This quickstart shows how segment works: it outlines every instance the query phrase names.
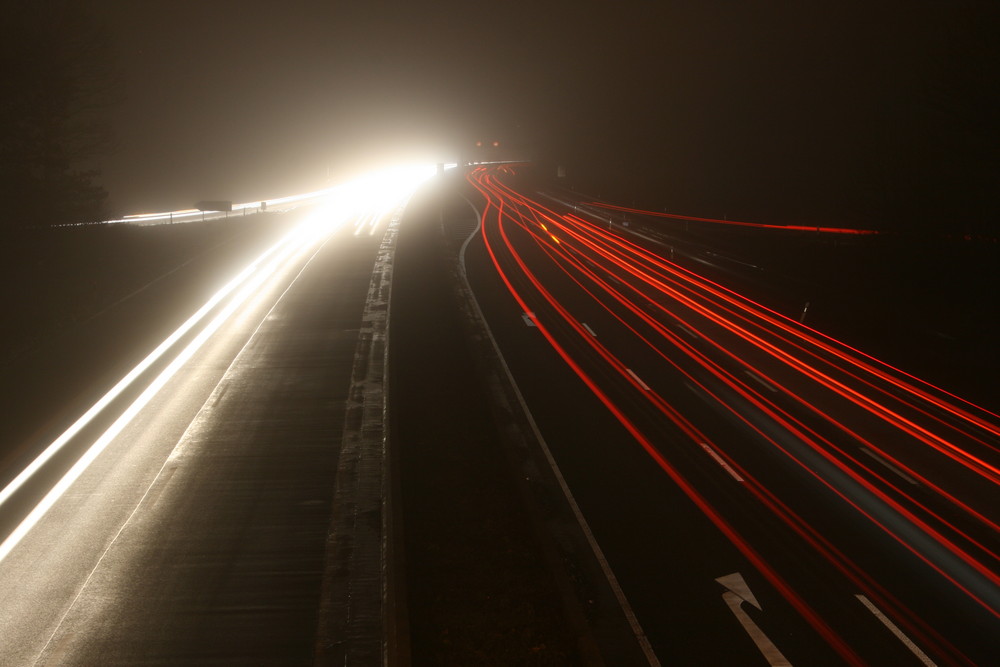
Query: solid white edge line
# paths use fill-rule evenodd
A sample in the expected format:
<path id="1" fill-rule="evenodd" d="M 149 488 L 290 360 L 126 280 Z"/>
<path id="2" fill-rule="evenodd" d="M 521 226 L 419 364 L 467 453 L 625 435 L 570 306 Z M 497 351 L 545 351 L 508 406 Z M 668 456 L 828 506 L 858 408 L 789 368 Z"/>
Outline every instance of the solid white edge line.
<path id="1" fill-rule="evenodd" d="M 561 490 L 577 521 L 616 598 L 643 653 L 652 667 L 660 667 L 660 663 L 647 637 L 605 556 L 575 499 L 531 413 L 482 312 L 469 283 L 465 266 L 465 253 L 468 245 L 479 231 L 482 225 L 481 215 L 475 205 L 467 199 L 465 200 L 476 213 L 479 224 L 462 245 L 459 260 L 462 278 L 471 298 L 473 306 L 487 334 L 516 397 L 548 464 L 557 480 Z"/>
<path id="2" fill-rule="evenodd" d="M 863 594 L 856 594 L 855 597 L 884 625 L 927 667 L 937 667 L 935 663 L 908 637 L 884 614 Z"/>

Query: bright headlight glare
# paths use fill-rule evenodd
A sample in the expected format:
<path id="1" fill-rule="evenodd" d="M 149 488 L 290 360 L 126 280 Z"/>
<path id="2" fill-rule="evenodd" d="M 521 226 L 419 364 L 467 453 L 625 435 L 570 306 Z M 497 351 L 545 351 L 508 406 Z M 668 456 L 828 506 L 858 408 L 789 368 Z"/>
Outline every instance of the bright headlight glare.
<path id="1" fill-rule="evenodd" d="M 99 439 L 89 447 L 83 455 L 22 522 L 13 533 L 0 543 L 0 562 L 109 443 L 203 343 L 288 257 L 322 239 L 350 220 L 364 215 L 375 216 L 372 225 L 387 211 L 405 201 L 419 185 L 436 173 L 432 164 L 383 170 L 326 190 L 285 198 L 281 201 L 305 201 L 312 199 L 320 202 L 314 211 L 292 232 L 266 251 L 217 293 L 50 445 L 0 492 L 1 506 L 36 474 L 49 460 L 183 337 L 235 292 L 220 312 L 140 395 Z M 201 214 L 189 211 L 133 216 L 130 220 L 144 220 Z"/>

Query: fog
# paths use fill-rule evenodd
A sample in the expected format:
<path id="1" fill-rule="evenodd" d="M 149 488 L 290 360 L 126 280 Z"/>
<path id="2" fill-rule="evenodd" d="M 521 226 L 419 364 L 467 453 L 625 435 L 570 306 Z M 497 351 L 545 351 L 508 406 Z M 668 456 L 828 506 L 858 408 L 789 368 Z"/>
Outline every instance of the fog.
<path id="1" fill-rule="evenodd" d="M 983 227 L 994 216 L 998 133 L 993 122 L 998 105 L 995 4 L 914 2 L 838 3 L 830 8 L 795 2 L 704 3 L 438 2 L 198 2 L 183 0 L 171 3 L 96 3 L 93 11 L 109 26 L 121 63 L 124 100 L 111 111 L 120 148 L 99 163 L 113 206 L 125 211 L 186 206 L 203 197 L 249 200 L 318 187 L 329 179 L 392 160 L 452 160 L 479 137 L 502 138 L 532 155 L 565 164 L 579 186 L 605 190 L 601 194 L 686 213 L 781 222 L 930 225 L 942 223 Z"/>

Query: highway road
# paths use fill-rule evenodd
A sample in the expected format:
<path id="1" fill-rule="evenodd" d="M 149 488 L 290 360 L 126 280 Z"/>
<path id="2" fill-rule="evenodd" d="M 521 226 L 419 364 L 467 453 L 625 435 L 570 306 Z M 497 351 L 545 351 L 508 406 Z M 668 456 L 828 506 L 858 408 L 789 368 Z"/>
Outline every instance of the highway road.
<path id="1" fill-rule="evenodd" d="M 527 476 L 526 486 L 560 482 L 548 499 L 565 494 L 622 610 L 607 602 L 605 591 L 573 601 L 570 589 L 590 576 L 570 558 L 564 532 L 537 551 L 531 535 L 543 522 L 523 517 L 522 490 L 504 487 L 506 454 L 494 450 L 513 425 L 495 423 L 494 390 L 458 350 L 462 328 L 440 253 L 472 230 L 465 220 L 443 244 L 432 232 L 447 218 L 427 195 L 411 245 L 399 321 L 421 331 L 396 351 L 397 380 L 412 393 L 393 397 L 404 466 L 403 497 L 432 508 L 461 499 L 465 524 L 449 524 L 451 511 L 402 513 L 414 572 L 434 574 L 412 586 L 415 647 L 433 651 L 449 628 L 475 652 L 519 623 L 516 604 L 502 610 L 507 628 L 483 628 L 474 619 L 501 598 L 513 571 L 478 572 L 468 545 L 484 545 L 521 558 L 523 594 L 537 610 L 515 651 L 529 651 L 543 623 L 566 655 L 603 653 L 604 663 L 719 664 L 990 664 L 1000 649 L 998 539 L 1000 418 L 741 295 L 692 268 L 716 261 L 701 241 L 683 250 L 694 263 L 673 262 L 668 248 L 621 225 L 622 218 L 579 201 L 526 188 L 515 165 L 474 166 L 464 187 L 481 195 L 480 228 L 462 248 L 464 274 L 558 474 Z M 192 305 L 138 355 L 134 369 L 106 382 L 104 398 L 66 418 L 49 446 L 6 460 L 0 508 L 0 665 L 301 664 L 377 661 L 385 637 L 331 637 L 324 623 L 357 616 L 374 597 L 334 585 L 382 580 L 332 574 L 330 555 L 349 543 L 338 516 L 364 530 L 372 521 L 344 481 L 360 432 L 379 430 L 384 409 L 364 402 L 375 387 L 363 351 L 382 349 L 370 319 L 384 316 L 391 271 L 381 270 L 408 194 L 427 173 L 401 181 L 370 180 L 324 193 L 285 213 L 289 231 L 251 255 L 200 308 Z M 521 523 L 502 535 L 452 534 L 451 525 L 502 527 L 504 519 Z M 455 583 L 494 575 L 497 580 L 473 594 Z M 187 309 L 191 299 L 166 298 L 172 309 Z M 545 581 L 558 567 L 563 557 L 562 584 Z M 162 215 L 119 223 L 155 224 Z M 11 471 L 10 460 L 24 460 L 23 472 Z M 530 562 L 548 549 L 547 565 Z"/>
<path id="2" fill-rule="evenodd" d="M 407 180 L 361 182 L 286 215 L 287 233 L 256 257 L 247 257 L 244 268 L 160 344 L 0 491 L 0 665 L 312 664 L 324 632 L 317 624 L 328 576 L 328 539 L 343 440 L 353 427 L 346 422 L 366 314 L 385 239 L 390 238 L 408 194 L 428 173 Z"/>
<path id="3" fill-rule="evenodd" d="M 767 308 L 671 260 L 668 249 L 637 236 L 580 202 L 550 197 L 520 186 L 516 166 L 479 166 L 467 178 L 482 196 L 481 231 L 466 248 L 465 265 L 471 287 L 547 444 L 654 651 L 662 664 L 990 664 L 1000 652 L 1000 515 L 1000 417 Z"/>

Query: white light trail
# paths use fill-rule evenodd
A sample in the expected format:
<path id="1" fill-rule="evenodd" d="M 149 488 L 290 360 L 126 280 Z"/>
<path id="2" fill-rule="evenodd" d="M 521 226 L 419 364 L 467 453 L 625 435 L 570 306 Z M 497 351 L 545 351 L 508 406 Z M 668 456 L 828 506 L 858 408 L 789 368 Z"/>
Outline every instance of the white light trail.
<path id="1" fill-rule="evenodd" d="M 237 308 L 253 295 L 263 282 L 297 251 L 301 251 L 304 244 L 290 246 L 285 244 L 284 251 L 273 258 L 263 270 L 254 272 L 253 276 L 202 331 L 187 345 L 140 395 L 90 447 L 7 538 L 0 545 L 0 563 L 51 508 L 116 436 L 129 424 L 138 412 L 150 402 L 160 390 L 229 318 Z"/>
<path id="2" fill-rule="evenodd" d="M 324 202 L 339 202 L 343 205 L 351 207 L 363 202 L 399 200 L 400 196 L 407 196 L 420 184 L 436 173 L 435 165 L 422 164 L 394 167 L 364 175 L 352 181 L 327 188 L 300 194 L 233 204 L 232 211 L 255 210 L 263 206 L 270 210 L 291 205 L 309 205 Z M 121 218 L 105 220 L 99 224 L 198 221 L 203 215 L 220 216 L 218 212 L 189 209 L 181 210 L 127 215 Z M 449 164 L 445 168 L 452 168 L 457 165 Z"/>
<path id="3" fill-rule="evenodd" d="M 229 294 L 252 275 L 260 263 L 286 243 L 288 239 L 284 239 L 266 251 L 214 295 L 183 324 L 161 343 L 53 442 L 4 488 L 0 492 L 0 507 L 68 442 L 124 391 L 143 373 L 166 353 L 175 343 L 195 326 Z"/>
<path id="4" fill-rule="evenodd" d="M 0 563 L 5 558 L 107 446 L 174 375 L 256 290 L 282 265 L 330 234 L 350 219 L 368 213 L 377 222 L 383 211 L 404 201 L 425 181 L 436 172 L 432 165 L 397 168 L 375 173 L 327 190 L 284 198 L 281 202 L 302 201 L 313 198 L 323 202 L 303 222 L 263 253 L 214 295 L 54 441 L 0 492 L 0 507 L 74 437 L 235 290 L 239 290 L 216 315 L 90 447 L 7 538 L 0 545 Z M 151 216 L 137 216 L 147 220 Z"/>

